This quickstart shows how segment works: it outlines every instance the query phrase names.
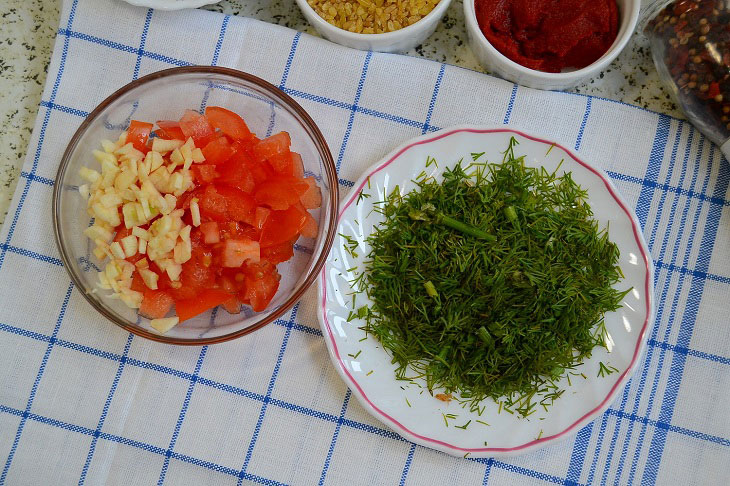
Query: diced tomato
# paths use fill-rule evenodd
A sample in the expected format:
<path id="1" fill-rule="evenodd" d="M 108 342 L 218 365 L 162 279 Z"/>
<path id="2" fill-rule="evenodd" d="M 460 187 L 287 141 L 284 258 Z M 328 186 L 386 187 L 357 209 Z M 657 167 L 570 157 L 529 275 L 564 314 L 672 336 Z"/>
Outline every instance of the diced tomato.
<path id="1" fill-rule="evenodd" d="M 250 224 L 254 223 L 255 210 L 257 206 L 256 202 L 252 196 L 238 189 L 227 186 L 221 185 L 216 187 L 216 191 L 225 199 L 226 211 L 226 215 L 229 220 L 240 221 Z"/>
<path id="2" fill-rule="evenodd" d="M 310 211 L 305 211 L 306 217 L 305 223 L 302 227 L 301 232 L 301 236 L 307 238 L 316 238 L 318 233 L 318 224 L 314 217 L 308 212 Z"/>
<path id="3" fill-rule="evenodd" d="M 293 242 L 289 241 L 280 244 L 261 249 L 261 258 L 266 260 L 273 264 L 276 264 L 287 261 L 293 256 Z"/>
<path id="4" fill-rule="evenodd" d="M 199 228 L 193 228 L 190 235 L 191 243 L 191 250 L 195 251 L 196 250 L 202 251 L 205 249 L 201 248 L 204 244 L 204 236 Z"/>
<path id="5" fill-rule="evenodd" d="M 175 301 L 176 310 L 180 321 L 187 320 L 219 305 L 231 298 L 230 294 L 222 290 L 209 288 L 198 292 L 195 297 L 188 299 L 184 299 Z"/>
<path id="6" fill-rule="evenodd" d="M 290 177 L 281 177 L 272 179 L 258 185 L 254 193 L 254 197 L 259 204 L 268 205 L 271 209 L 278 210 L 283 210 L 294 204 L 299 202 L 301 197 L 308 189 L 307 183 Z"/>
<path id="7" fill-rule="evenodd" d="M 191 257 L 188 261 L 183 264 L 183 270 L 181 278 L 182 285 L 191 285 L 195 287 L 213 286 L 215 279 L 215 274 L 211 267 L 212 257 L 212 252 L 204 247 L 193 249 Z"/>
<path id="8" fill-rule="evenodd" d="M 262 160 L 266 160 L 278 154 L 288 152 L 291 144 L 291 140 L 289 134 L 286 132 L 281 132 L 271 136 L 258 142 L 253 148 L 254 153 L 256 157 Z"/>
<path id="9" fill-rule="evenodd" d="M 237 154 L 242 154 L 251 160 L 255 159 L 253 148 L 259 141 L 253 134 L 247 139 L 242 139 L 234 140 L 232 144 Z"/>
<path id="10" fill-rule="evenodd" d="M 306 209 L 312 209 L 321 207 L 322 198 L 321 191 L 320 187 L 316 183 L 314 177 L 308 177 L 303 179 L 308 185 L 307 189 L 300 197 L 301 202 Z"/>
<path id="11" fill-rule="evenodd" d="M 130 228 L 126 228 L 125 224 L 121 224 L 121 225 L 115 228 L 116 229 L 116 233 L 113 240 L 114 242 L 118 242 L 122 239 L 132 234 L 132 229 Z"/>
<path id="12" fill-rule="evenodd" d="M 225 268 L 221 270 L 224 274 L 219 280 L 219 286 L 228 293 L 235 294 L 243 289 L 245 276 L 239 269 L 231 269 Z"/>
<path id="13" fill-rule="evenodd" d="M 214 244 L 220 242 L 220 234 L 218 222 L 214 221 L 200 223 L 200 230 L 204 237 L 204 242 L 207 244 Z"/>
<path id="14" fill-rule="evenodd" d="M 229 141 L 225 136 L 223 136 L 214 139 L 202 148 L 202 152 L 206 163 L 215 165 L 227 162 L 235 153 L 235 148 L 231 145 Z"/>
<path id="15" fill-rule="evenodd" d="M 131 286 L 131 290 L 144 293 L 147 289 L 147 287 L 138 271 L 136 269 L 133 274 L 132 282 Z"/>
<path id="16" fill-rule="evenodd" d="M 293 239 L 297 236 L 306 222 L 306 215 L 301 211 L 295 207 L 290 207 L 289 209 L 281 211 L 272 211 L 263 226 L 261 231 L 260 246 L 263 248 L 274 246 Z"/>
<path id="17" fill-rule="evenodd" d="M 191 200 L 194 198 L 198 199 L 200 201 L 204 193 L 204 187 L 197 187 L 191 191 L 186 192 L 177 198 L 176 208 L 185 210 L 189 209 Z"/>
<path id="18" fill-rule="evenodd" d="M 293 172 L 293 168 L 292 155 L 290 151 L 286 151 L 275 155 L 268 159 L 268 162 L 275 171 L 279 174 L 287 176 L 291 176 Z"/>
<path id="19" fill-rule="evenodd" d="M 249 302 L 254 311 L 259 312 L 265 309 L 276 293 L 279 285 L 280 276 L 273 265 L 259 264 L 260 265 L 249 266 L 249 271 L 246 275 L 245 280 L 245 291 L 242 299 Z"/>
<path id="20" fill-rule="evenodd" d="M 185 138 L 192 137 L 194 142 L 197 147 L 205 147 L 214 137 L 214 130 L 206 118 L 195 111 L 187 110 L 179 122 L 181 130 Z"/>
<path id="21" fill-rule="evenodd" d="M 187 288 L 183 286 L 181 282 L 170 282 L 168 274 L 162 272 L 158 280 L 158 289 L 166 291 L 175 300 L 190 298 L 194 297 L 199 289 L 196 288 Z"/>
<path id="22" fill-rule="evenodd" d="M 256 186 L 272 178 L 277 176 L 277 174 L 268 162 L 255 160 L 252 155 L 237 152 L 225 166 L 225 174 L 221 172 L 221 180 L 226 182 L 227 184 L 237 186 L 229 181 L 228 176 L 234 181 L 244 177 L 246 181 L 253 180 L 253 185 L 249 187 L 238 187 L 246 192 L 252 193 Z"/>
<path id="23" fill-rule="evenodd" d="M 254 222 L 254 226 L 260 230 L 263 226 L 266 220 L 271 212 L 271 209 L 259 206 L 255 211 Z"/>
<path id="24" fill-rule="evenodd" d="M 300 155 L 295 152 L 291 152 L 292 162 L 292 176 L 299 179 L 304 178 L 304 168 L 302 159 Z"/>
<path id="25" fill-rule="evenodd" d="M 241 266 L 246 260 L 256 264 L 260 259 L 260 248 L 258 242 L 248 239 L 226 239 L 223 245 L 222 254 L 222 266 L 229 268 L 236 268 Z"/>
<path id="26" fill-rule="evenodd" d="M 208 183 L 213 181 L 219 177 L 219 175 L 216 169 L 216 166 L 211 164 L 195 164 L 191 167 L 194 177 L 195 181 L 202 183 Z"/>
<path id="27" fill-rule="evenodd" d="M 148 289 L 144 292 L 144 296 L 139 311 L 140 314 L 150 319 L 164 318 L 171 309 L 174 302 L 172 297 L 166 292 L 162 290 L 154 290 Z"/>
<path id="28" fill-rule="evenodd" d="M 145 255 L 138 253 L 135 254 L 129 257 L 125 258 L 125 260 L 133 264 L 137 263 L 140 260 L 145 257 Z"/>
<path id="29" fill-rule="evenodd" d="M 260 235 L 260 230 L 246 223 L 234 221 L 229 221 L 224 224 L 220 224 L 221 238 L 222 240 L 231 239 L 250 239 L 258 242 Z"/>
<path id="30" fill-rule="evenodd" d="M 221 304 L 221 305 L 228 313 L 232 314 L 236 314 L 240 313 L 241 309 L 241 303 L 236 296 L 232 296 L 226 301 Z"/>
<path id="31" fill-rule="evenodd" d="M 204 187 L 205 188 L 199 203 L 201 216 L 206 219 L 215 221 L 224 222 L 227 220 L 227 204 L 226 197 L 220 194 L 212 183 Z"/>
<path id="32" fill-rule="evenodd" d="M 256 184 L 253 174 L 246 167 L 237 160 L 238 154 L 235 154 L 233 158 L 226 163 L 216 166 L 218 170 L 220 182 L 232 187 L 236 188 L 247 193 L 251 193 L 254 191 Z"/>
<path id="33" fill-rule="evenodd" d="M 185 136 L 181 130 L 180 125 L 177 121 L 165 120 L 157 121 L 158 129 L 154 131 L 158 137 L 163 139 L 172 140 L 185 140 Z"/>
<path id="34" fill-rule="evenodd" d="M 251 133 L 244 120 L 239 115 L 224 108 L 215 106 L 206 107 L 205 115 L 212 126 L 218 129 L 235 140 L 251 138 Z"/>
<path id="35" fill-rule="evenodd" d="M 147 142 L 154 124 L 132 120 L 127 131 L 127 143 L 133 143 L 134 148 L 144 153 L 148 152 Z"/>

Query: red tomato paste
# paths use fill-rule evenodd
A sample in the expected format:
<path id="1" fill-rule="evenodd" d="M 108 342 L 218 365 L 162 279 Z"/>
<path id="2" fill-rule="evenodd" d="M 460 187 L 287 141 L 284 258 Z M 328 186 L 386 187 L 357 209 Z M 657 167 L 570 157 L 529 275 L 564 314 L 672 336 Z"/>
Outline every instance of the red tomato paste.
<path id="1" fill-rule="evenodd" d="M 475 10 L 480 29 L 492 45 L 506 57 L 528 68 L 546 72 L 559 72 L 566 68 L 582 68 L 594 62 L 608 50 L 616 38 L 618 30 L 618 12 L 616 0 L 475 0 Z"/>

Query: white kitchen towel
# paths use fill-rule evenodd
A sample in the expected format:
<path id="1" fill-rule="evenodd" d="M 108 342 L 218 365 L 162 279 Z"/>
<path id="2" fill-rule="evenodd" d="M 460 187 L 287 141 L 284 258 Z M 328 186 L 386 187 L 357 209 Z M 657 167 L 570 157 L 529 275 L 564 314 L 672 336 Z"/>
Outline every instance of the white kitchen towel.
<path id="1" fill-rule="evenodd" d="M 730 168 L 717 149 L 686 122 L 610 100 L 565 93 L 535 91 L 465 69 L 409 57 L 352 50 L 278 26 L 202 11 L 161 12 L 130 6 L 118 0 L 65 0 L 46 86 L 16 195 L 0 236 L 0 484 L 299 484 L 364 485 L 569 484 L 725 484 L 730 474 L 730 228 L 728 193 Z M 606 412 L 567 441 L 509 460 L 455 458 L 407 442 L 364 413 L 331 366 L 315 314 L 315 288 L 283 320 L 233 342 L 200 348 L 163 345 L 129 335 L 98 315 L 71 284 L 53 241 L 51 219 L 52 185 L 62 153 L 75 128 L 102 99 L 134 78 L 165 68 L 186 64 L 223 65 L 253 73 L 281 87 L 309 112 L 325 134 L 337 163 L 343 196 L 362 170 L 408 138 L 455 124 L 507 125 L 535 132 L 574 148 L 586 159 L 603 168 L 636 211 L 656 265 L 657 321 L 646 337 L 649 351 L 632 380 Z"/>

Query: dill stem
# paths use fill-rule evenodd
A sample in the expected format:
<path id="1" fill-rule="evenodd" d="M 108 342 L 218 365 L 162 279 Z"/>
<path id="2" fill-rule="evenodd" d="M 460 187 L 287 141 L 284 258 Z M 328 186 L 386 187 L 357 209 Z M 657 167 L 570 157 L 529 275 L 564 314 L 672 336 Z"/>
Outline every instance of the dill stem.
<path id="1" fill-rule="evenodd" d="M 436 213 L 435 222 L 449 227 L 462 233 L 481 239 L 492 242 L 497 242 L 497 237 L 475 227 L 440 213 Z"/>

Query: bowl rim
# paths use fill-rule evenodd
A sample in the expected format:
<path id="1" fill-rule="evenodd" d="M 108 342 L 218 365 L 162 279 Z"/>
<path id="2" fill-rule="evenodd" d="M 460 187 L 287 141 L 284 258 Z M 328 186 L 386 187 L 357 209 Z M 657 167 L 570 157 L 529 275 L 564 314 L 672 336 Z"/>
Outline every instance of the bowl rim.
<path id="1" fill-rule="evenodd" d="M 184 66 L 157 71 L 136 79 L 113 92 L 89 113 L 72 136 L 62 156 L 54 182 L 51 208 L 55 241 L 65 268 L 74 284 L 86 300 L 102 315 L 123 329 L 136 335 L 161 343 L 198 346 L 223 342 L 254 332 L 280 317 L 292 307 L 313 284 L 326 260 L 334 240 L 339 202 L 339 183 L 335 163 L 325 137 L 309 114 L 290 96 L 274 85 L 254 75 L 230 68 L 213 66 Z M 74 261 L 70 256 L 61 238 L 60 218 L 57 217 L 59 209 L 61 193 L 61 186 L 73 153 L 86 130 L 110 104 L 126 93 L 153 81 L 178 75 L 191 73 L 224 75 L 254 84 L 266 91 L 272 98 L 291 108 L 313 135 L 313 141 L 318 148 L 323 161 L 325 175 L 331 186 L 329 197 L 324 203 L 332 209 L 329 224 L 325 231 L 322 250 L 310 273 L 304 281 L 280 307 L 265 318 L 243 329 L 215 337 L 190 339 L 172 337 L 154 333 L 135 325 L 119 319 L 90 295 L 76 271 Z"/>
<path id="2" fill-rule="evenodd" d="M 628 20 L 627 28 L 622 35 L 618 34 L 612 45 L 602 56 L 592 63 L 574 71 L 555 73 L 551 73 L 526 67 L 514 61 L 503 54 L 490 42 L 482 32 L 476 17 L 475 0 L 463 0 L 466 29 L 471 32 L 472 41 L 480 43 L 495 57 L 505 64 L 505 68 L 512 70 L 515 74 L 531 76 L 547 82 L 556 82 L 582 78 L 588 76 L 604 69 L 623 51 L 636 30 L 640 15 L 641 5 L 641 0 L 626 0 L 629 7 L 624 14 Z M 619 18 L 622 23 L 624 17 Z"/>
<path id="3" fill-rule="evenodd" d="M 346 30 L 329 23 L 314 10 L 309 4 L 307 0 L 296 0 L 296 2 L 307 18 L 307 19 L 317 30 L 322 29 L 348 37 L 353 40 L 371 42 L 382 42 L 393 41 L 424 28 L 435 17 L 440 18 L 449 6 L 452 0 L 440 0 L 436 6 L 425 16 L 414 23 L 400 29 L 391 32 L 370 34 L 356 33 Z"/>

